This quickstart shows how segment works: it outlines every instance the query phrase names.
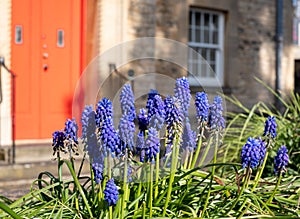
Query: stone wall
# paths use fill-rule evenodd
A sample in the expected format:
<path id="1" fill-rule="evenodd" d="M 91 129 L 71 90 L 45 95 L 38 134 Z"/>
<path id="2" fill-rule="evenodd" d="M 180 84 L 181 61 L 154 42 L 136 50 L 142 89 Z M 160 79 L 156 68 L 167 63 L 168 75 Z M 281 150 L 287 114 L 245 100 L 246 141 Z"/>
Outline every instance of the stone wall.
<path id="1" fill-rule="evenodd" d="M 255 77 L 259 78 L 266 82 L 271 87 L 275 88 L 275 45 L 276 11 L 276 1 L 262 0 L 241 0 L 237 1 L 233 0 L 190 0 L 186 1 L 178 0 L 156 0 L 151 2 L 151 9 L 147 10 L 141 10 L 143 17 L 143 21 L 145 29 L 151 28 L 151 36 L 167 38 L 187 44 L 188 40 L 188 15 L 190 7 L 197 7 L 207 9 L 216 10 L 224 13 L 225 17 L 224 58 L 224 80 L 223 89 L 226 94 L 232 94 L 242 101 L 246 106 L 250 107 L 259 101 L 263 101 L 269 104 L 274 103 L 274 97 L 270 92 L 255 80 Z M 287 92 L 293 89 L 293 76 L 294 72 L 293 63 L 294 62 L 292 40 L 292 9 L 291 1 L 284 1 L 284 45 L 282 61 L 282 78 L 281 85 L 284 92 Z M 187 74 L 181 67 L 158 59 L 155 64 L 156 72 L 164 74 L 174 78 Z M 170 48 L 165 48 L 158 53 L 167 53 L 171 57 L 176 57 L 180 52 Z M 149 36 L 147 31 L 141 31 L 136 33 L 136 37 L 142 37 Z M 155 34 L 153 34 L 153 22 L 155 19 Z M 131 1 L 141 3 L 150 1 Z M 162 48 L 156 46 L 156 51 Z M 155 16 L 152 14 L 155 9 Z M 137 30 L 143 30 L 138 27 Z M 134 14 L 138 14 L 135 10 Z"/>
<path id="2" fill-rule="evenodd" d="M 238 6 L 240 17 L 238 24 L 238 34 L 239 38 L 238 45 L 238 50 L 241 69 L 240 70 L 240 79 L 237 84 L 235 92 L 240 100 L 250 106 L 261 100 L 267 103 L 274 103 L 274 97 L 262 86 L 255 81 L 253 77 L 255 76 L 261 79 L 274 89 L 275 85 L 275 52 L 276 20 L 276 1 L 258 0 L 248 1 L 244 0 L 242 1 L 238 1 Z M 292 32 L 292 13 L 290 13 L 292 10 L 291 1 L 284 1 L 284 47 L 282 61 L 282 80 L 281 84 L 284 91 L 288 91 L 293 89 L 293 71 Z"/>
<path id="3" fill-rule="evenodd" d="M 222 86 L 224 93 L 234 95 L 244 104 L 249 108 L 259 101 L 263 101 L 270 104 L 274 102 L 274 96 L 253 78 L 258 77 L 274 88 L 275 84 L 275 43 L 276 1 L 264 0 L 172 0 L 127 0 L 125 4 L 127 8 L 126 21 L 126 25 L 123 40 L 132 40 L 144 37 L 166 38 L 180 44 L 187 45 L 188 41 L 188 19 L 190 7 L 196 7 L 205 9 L 216 10 L 223 13 L 225 18 L 224 39 L 224 80 Z M 137 58 L 119 68 L 125 75 L 129 69 L 135 70 L 135 76 L 147 73 L 156 73 L 168 76 L 173 79 L 187 74 L 186 65 L 182 66 L 175 64 L 176 60 L 183 60 L 187 61 L 187 54 L 181 51 L 178 51 L 178 47 L 170 44 L 163 45 L 153 38 L 149 38 L 144 44 L 138 43 L 127 51 L 127 58 L 133 57 Z M 294 83 L 294 68 L 293 64 L 294 60 L 292 41 L 292 9 L 291 1 L 284 1 L 284 45 L 282 61 L 282 79 L 281 83 L 283 91 L 287 92 L 293 89 Z M 162 86 L 157 78 L 153 77 L 153 86 Z M 173 57 L 174 63 L 159 57 Z M 206 88 L 212 92 L 218 87 Z M 200 89 L 196 87 L 192 89 L 196 91 Z M 138 59 L 139 55 L 144 58 Z M 229 108 L 233 109 L 231 105 Z"/>

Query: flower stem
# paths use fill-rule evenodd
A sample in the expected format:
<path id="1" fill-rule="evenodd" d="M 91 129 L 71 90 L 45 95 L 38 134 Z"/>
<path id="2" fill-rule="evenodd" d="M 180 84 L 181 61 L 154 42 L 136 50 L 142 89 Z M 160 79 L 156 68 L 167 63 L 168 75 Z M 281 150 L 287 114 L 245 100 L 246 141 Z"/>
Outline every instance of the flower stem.
<path id="1" fill-rule="evenodd" d="M 113 210 L 111 205 L 110 207 L 109 205 L 109 219 L 113 219 L 113 211 L 111 210 Z"/>
<path id="2" fill-rule="evenodd" d="M 204 127 L 202 123 L 200 125 L 201 129 L 200 127 L 200 135 L 198 139 L 197 149 L 194 155 L 194 157 L 190 168 L 192 169 L 194 168 L 196 163 L 198 159 L 199 154 L 201 149 L 203 137 L 204 131 Z"/>
<path id="3" fill-rule="evenodd" d="M 159 174 L 159 153 L 157 153 L 156 158 L 155 166 L 156 164 L 155 171 L 155 179 L 156 183 L 155 184 L 155 188 L 154 199 L 156 199 L 158 195 L 158 190 Z"/>
<path id="4" fill-rule="evenodd" d="M 212 139 L 213 138 L 210 138 L 207 145 L 206 146 L 204 153 L 198 165 L 198 166 L 202 166 L 209 151 Z"/>
<path id="5" fill-rule="evenodd" d="M 213 179 L 214 179 L 215 171 L 216 166 L 214 165 L 212 167 L 212 171 L 210 183 L 208 193 L 206 197 L 205 203 L 203 209 L 202 213 L 202 217 L 204 217 L 204 214 L 208 205 L 208 202 L 210 197 L 212 185 Z M 214 133 L 216 134 L 216 141 L 214 147 L 214 151 L 213 164 L 215 164 L 216 164 L 217 160 L 217 156 L 219 140 L 219 135 L 218 133 Z"/>
<path id="6" fill-rule="evenodd" d="M 122 205 L 121 218 L 124 218 L 124 215 L 126 207 L 126 202 L 128 186 L 127 181 L 128 168 L 127 159 L 127 150 L 125 150 L 124 162 L 124 166 L 123 181 L 123 190 Z"/>
<path id="7" fill-rule="evenodd" d="M 276 192 L 277 192 L 279 186 L 282 178 L 282 173 L 280 172 L 276 185 L 271 196 L 267 202 L 267 204 L 270 204 L 272 201 L 274 197 Z"/>
<path id="8" fill-rule="evenodd" d="M 150 162 L 150 171 L 149 176 L 150 174 L 149 181 L 150 179 L 149 186 L 150 191 L 149 194 L 150 192 L 149 197 L 149 211 L 150 209 L 149 216 L 151 219 L 152 215 L 152 210 L 153 194 L 153 166 Z"/>
<path id="9" fill-rule="evenodd" d="M 173 142 L 172 155 L 170 174 L 169 183 L 166 200 L 165 203 L 162 216 L 164 217 L 166 213 L 167 208 L 170 200 L 172 189 L 172 187 L 175 175 L 177 163 L 178 159 L 177 159 L 179 152 L 180 135 L 177 133 L 176 132 L 175 137 L 174 142 Z M 175 144 L 173 143 L 175 142 Z"/>
<path id="10" fill-rule="evenodd" d="M 146 203 L 144 202 L 141 204 L 143 205 L 142 218 L 145 219 L 146 217 Z"/>
<path id="11" fill-rule="evenodd" d="M 248 165 L 247 169 L 245 177 L 246 177 L 242 187 L 235 201 L 228 211 L 227 211 L 225 215 L 227 215 L 235 206 L 238 202 L 241 196 L 242 195 L 245 188 L 249 181 L 250 175 L 250 168 Z"/>
<path id="12" fill-rule="evenodd" d="M 140 196 L 142 187 L 142 182 L 139 182 L 138 190 L 137 193 L 136 198 L 138 198 Z M 135 209 L 134 214 L 135 216 L 138 210 L 139 204 L 139 203 L 140 202 L 136 202 L 135 205 Z"/>
<path id="13" fill-rule="evenodd" d="M 186 154 L 185 159 L 183 166 L 183 170 L 184 168 L 186 170 L 188 167 L 189 160 L 189 156 L 190 154 L 188 150 L 186 150 Z"/>
<path id="14" fill-rule="evenodd" d="M 268 156 L 268 147 L 271 143 L 270 144 L 270 139 L 268 142 L 267 149 L 264 160 L 262 165 L 257 172 L 257 173 L 254 180 L 254 184 L 251 190 L 251 193 L 253 193 L 258 184 L 261 177 L 266 164 L 266 163 Z M 249 198 L 246 198 L 241 206 L 239 210 L 241 212 L 245 205 L 248 199 Z M 243 212 L 246 212 L 250 206 L 249 204 Z M 243 214 L 240 215 L 243 216 Z"/>

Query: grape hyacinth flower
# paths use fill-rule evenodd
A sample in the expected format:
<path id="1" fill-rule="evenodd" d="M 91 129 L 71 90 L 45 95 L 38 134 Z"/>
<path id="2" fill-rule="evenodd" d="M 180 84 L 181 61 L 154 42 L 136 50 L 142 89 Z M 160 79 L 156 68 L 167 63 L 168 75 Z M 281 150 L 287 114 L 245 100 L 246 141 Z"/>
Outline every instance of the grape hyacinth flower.
<path id="1" fill-rule="evenodd" d="M 259 165 L 262 165 L 266 155 L 266 145 L 264 141 L 260 138 L 257 139 L 259 143 L 260 162 Z"/>
<path id="2" fill-rule="evenodd" d="M 139 154 L 140 152 L 140 161 L 143 162 L 145 157 L 145 149 L 144 151 L 145 145 L 145 137 L 143 132 L 139 132 L 137 135 L 136 146 L 135 150 L 136 148 L 135 154 Z"/>
<path id="3" fill-rule="evenodd" d="M 56 131 L 52 134 L 53 138 L 53 144 L 52 142 L 53 150 L 53 155 L 57 152 L 63 151 L 62 152 L 66 153 L 65 148 L 65 142 L 66 138 L 64 132 L 60 131 Z"/>
<path id="4" fill-rule="evenodd" d="M 259 165 L 261 157 L 260 152 L 260 143 L 257 139 L 250 137 L 249 137 L 246 143 L 242 148 L 241 155 L 241 160 L 243 168 L 248 167 L 252 168 L 253 169 Z"/>
<path id="5" fill-rule="evenodd" d="M 133 121 L 136 117 L 136 115 L 134 103 L 134 95 L 130 84 L 125 84 L 123 87 L 123 88 L 120 95 L 120 101 L 122 113 L 123 115 L 127 115 L 128 116 L 128 120 Z"/>
<path id="6" fill-rule="evenodd" d="M 222 98 L 219 96 L 215 96 L 213 103 L 210 106 L 210 111 L 208 119 L 208 123 L 210 128 L 213 129 L 224 129 L 225 127 L 225 120 L 223 116 L 222 115 L 223 111 L 222 102 Z"/>
<path id="7" fill-rule="evenodd" d="M 182 122 L 183 118 L 183 116 L 178 107 L 178 106 L 175 101 L 173 97 L 170 96 L 166 97 L 166 98 L 164 102 L 165 104 L 165 110 L 166 114 L 165 121 L 167 125 L 167 127 L 171 127 L 175 125 L 175 124 L 179 124 Z"/>
<path id="8" fill-rule="evenodd" d="M 129 164 L 128 163 L 127 177 L 127 183 L 131 183 L 133 180 L 132 176 L 133 170 L 132 166 Z"/>
<path id="9" fill-rule="evenodd" d="M 274 159 L 274 171 L 276 175 L 280 175 L 278 174 L 282 173 L 284 174 L 286 171 L 285 167 L 288 165 L 289 160 L 288 151 L 286 147 L 287 146 L 283 146 L 285 145 L 281 146 L 277 152 L 277 154 Z"/>
<path id="10" fill-rule="evenodd" d="M 158 137 L 158 133 L 156 129 L 151 127 L 148 132 L 148 136 L 145 142 L 144 153 L 145 151 L 145 161 L 148 162 L 148 161 L 153 162 L 155 159 L 158 152 L 159 154 L 160 148 L 160 140 Z M 144 159 L 143 159 L 140 161 L 144 162 Z"/>
<path id="11" fill-rule="evenodd" d="M 94 180 L 96 184 L 99 184 L 102 179 L 103 181 L 103 177 L 104 161 L 104 157 L 103 152 L 102 154 L 98 154 L 100 155 L 96 157 L 92 160 L 92 168 L 94 175 Z"/>
<path id="12" fill-rule="evenodd" d="M 207 96 L 208 95 L 204 92 L 197 92 L 195 96 L 195 103 L 197 115 L 198 120 L 201 122 L 206 122 L 208 121 L 209 109 L 209 104 Z"/>
<path id="13" fill-rule="evenodd" d="M 275 138 L 277 135 L 276 130 L 277 126 L 276 121 L 274 116 L 269 116 L 266 121 L 265 124 L 264 132 L 264 136 L 272 136 L 270 137 Z"/>
<path id="14" fill-rule="evenodd" d="M 148 97 L 146 105 L 147 110 L 148 108 L 148 113 L 149 117 L 153 116 L 150 114 L 152 113 L 151 109 L 153 108 L 154 102 L 154 97 L 157 95 L 159 95 L 158 91 L 153 89 L 152 88 L 148 94 Z"/>
<path id="15" fill-rule="evenodd" d="M 182 139 L 182 148 L 189 151 L 189 152 L 193 152 L 196 147 L 196 139 L 197 137 L 196 132 L 194 132 L 191 128 L 191 126 L 188 120 L 188 118 L 185 124 Z"/>
<path id="16" fill-rule="evenodd" d="M 148 110 L 148 118 L 150 126 L 158 129 L 159 131 L 162 127 L 164 122 L 165 116 L 164 102 L 163 101 L 161 97 L 157 92 L 156 90 L 151 90 L 149 94 L 148 93 L 148 98 L 147 102 L 146 107 Z"/>
<path id="17" fill-rule="evenodd" d="M 175 84 L 174 93 L 175 98 L 179 100 L 180 104 L 180 109 L 181 109 L 183 114 L 185 117 L 188 116 L 188 109 L 190 105 L 191 95 L 188 79 L 184 77 L 177 79 Z"/>
<path id="18" fill-rule="evenodd" d="M 181 131 L 182 127 L 181 126 L 183 118 L 182 112 L 177 106 L 173 97 L 170 96 L 166 97 L 166 98 L 164 102 L 165 104 L 165 109 L 166 115 L 165 120 L 167 127 L 168 132 L 166 150 L 166 155 L 170 154 L 171 153 L 171 149 L 176 132 Z"/>
<path id="19" fill-rule="evenodd" d="M 93 110 L 92 106 L 85 106 L 84 110 L 83 110 L 81 118 L 82 130 L 82 134 L 81 138 L 82 138 L 84 144 L 86 144 L 87 140 L 87 136 L 89 136 L 93 134 L 95 134 L 95 114 Z"/>
<path id="20" fill-rule="evenodd" d="M 131 116 L 133 115 L 128 116 L 125 114 L 124 113 L 120 120 L 119 127 L 121 141 L 123 142 L 125 146 L 129 146 L 128 147 L 132 152 L 134 145 L 134 139 L 135 127 L 134 122 L 130 119 L 132 119 Z"/>
<path id="21" fill-rule="evenodd" d="M 146 111 L 143 107 L 141 110 L 140 108 L 140 112 L 138 116 L 138 120 L 139 128 L 140 132 L 146 133 L 144 132 L 147 130 L 149 123 L 148 117 L 146 113 Z"/>
<path id="22" fill-rule="evenodd" d="M 79 144 L 78 143 L 77 137 L 78 127 L 75 120 L 74 119 L 70 120 L 72 119 L 67 119 L 67 121 L 65 123 L 65 131 L 64 129 L 65 133 L 66 139 L 71 142 L 74 142 L 75 144 Z"/>
<path id="23" fill-rule="evenodd" d="M 78 150 L 78 141 L 77 137 L 78 127 L 75 120 L 73 119 L 68 119 L 65 123 L 65 127 L 64 131 L 66 138 L 66 146 L 68 150 L 70 159 L 72 159 L 72 154 L 79 155 Z"/>
<path id="24" fill-rule="evenodd" d="M 109 207 L 110 206 L 116 205 L 116 204 L 118 200 L 118 196 L 119 194 L 118 189 L 115 183 L 113 178 L 107 181 L 106 186 L 104 190 L 104 200 L 107 201 Z"/>
<path id="25" fill-rule="evenodd" d="M 96 112 L 96 124 L 98 128 L 100 128 L 102 123 L 107 119 L 112 119 L 113 115 L 113 112 L 112 103 L 109 99 L 105 98 L 104 98 L 97 103 Z"/>
<path id="26" fill-rule="evenodd" d="M 122 143 L 120 139 L 119 133 L 114 129 L 112 118 L 107 118 L 103 123 L 101 128 L 100 129 L 100 136 L 101 142 L 104 148 L 105 154 L 108 149 L 112 155 L 112 156 L 117 155 L 117 156 L 121 154 L 123 148 L 122 147 Z"/>

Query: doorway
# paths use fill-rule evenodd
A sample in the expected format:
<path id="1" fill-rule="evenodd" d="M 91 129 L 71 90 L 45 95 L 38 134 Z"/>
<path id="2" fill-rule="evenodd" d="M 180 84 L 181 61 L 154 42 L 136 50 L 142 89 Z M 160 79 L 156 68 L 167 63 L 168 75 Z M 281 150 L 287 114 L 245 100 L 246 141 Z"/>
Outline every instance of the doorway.
<path id="1" fill-rule="evenodd" d="M 82 0 L 12 0 L 12 22 L 11 63 L 12 68 L 17 75 L 16 80 L 16 139 L 40 139 L 51 138 L 51 134 L 56 130 L 63 128 L 65 120 L 72 116 L 72 101 L 74 89 L 77 81 L 80 75 L 81 51 L 82 42 L 81 36 L 82 26 Z"/>

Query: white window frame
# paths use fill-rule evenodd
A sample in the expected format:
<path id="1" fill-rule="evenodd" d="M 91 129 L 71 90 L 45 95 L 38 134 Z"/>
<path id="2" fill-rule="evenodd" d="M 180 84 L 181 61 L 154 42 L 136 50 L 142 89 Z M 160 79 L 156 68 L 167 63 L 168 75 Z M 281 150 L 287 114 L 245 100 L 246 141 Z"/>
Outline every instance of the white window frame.
<path id="1" fill-rule="evenodd" d="M 199 86 L 200 81 L 200 85 L 207 86 L 223 86 L 224 78 L 223 80 L 224 64 L 224 13 L 216 11 L 209 10 L 197 8 L 190 8 L 189 13 L 194 12 L 192 15 L 192 23 L 189 23 L 189 35 L 191 27 L 192 38 L 191 42 L 189 37 L 188 47 L 208 48 L 207 49 L 211 48 L 216 49 L 215 66 L 215 77 L 203 77 L 199 76 L 191 71 L 191 64 L 193 63 L 190 57 L 192 52 L 196 52 L 195 50 L 189 49 L 188 59 L 189 79 L 190 84 L 195 86 Z M 196 22 L 195 21 L 195 13 L 201 13 L 201 26 L 203 26 L 204 18 L 203 20 L 204 13 L 211 15 L 217 15 L 218 19 L 218 44 L 196 42 L 195 39 Z M 203 38 L 203 30 L 201 34 Z M 202 62 L 200 59 L 198 63 Z"/>

